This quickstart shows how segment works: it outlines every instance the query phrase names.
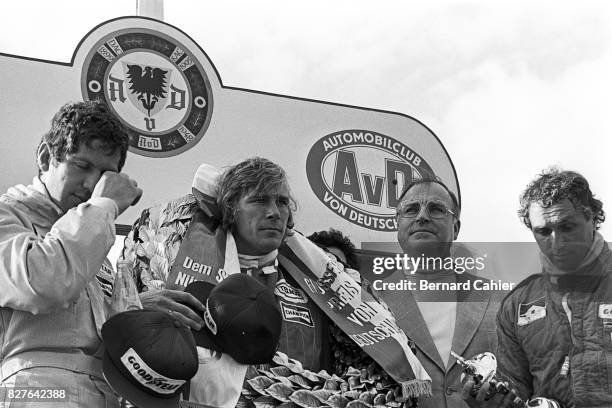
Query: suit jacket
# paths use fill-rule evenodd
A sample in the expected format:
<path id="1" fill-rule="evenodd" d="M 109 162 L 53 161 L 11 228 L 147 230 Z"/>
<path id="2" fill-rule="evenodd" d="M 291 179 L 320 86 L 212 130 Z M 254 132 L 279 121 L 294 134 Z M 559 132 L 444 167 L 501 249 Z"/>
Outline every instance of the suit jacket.
<path id="1" fill-rule="evenodd" d="M 419 398 L 419 408 L 468 408 L 467 404 L 462 400 L 460 378 L 462 369 L 451 356 L 452 363 L 446 369 L 444 365 L 417 304 L 410 290 L 386 290 L 380 292 L 381 297 L 385 300 L 395 316 L 397 323 L 416 344 L 417 350 L 416 355 L 432 379 L 432 398 Z M 455 329 L 452 341 L 452 350 L 465 358 L 470 359 L 477 354 L 487 351 L 496 353 L 497 346 L 496 323 L 496 315 L 501 299 L 501 295 L 496 295 L 489 292 L 473 290 L 469 292 L 462 292 L 457 304 Z M 398 282 L 405 278 L 402 271 L 396 271 L 391 275 L 383 282 Z M 457 282 L 465 282 L 469 280 L 483 279 L 470 274 L 457 274 Z"/>

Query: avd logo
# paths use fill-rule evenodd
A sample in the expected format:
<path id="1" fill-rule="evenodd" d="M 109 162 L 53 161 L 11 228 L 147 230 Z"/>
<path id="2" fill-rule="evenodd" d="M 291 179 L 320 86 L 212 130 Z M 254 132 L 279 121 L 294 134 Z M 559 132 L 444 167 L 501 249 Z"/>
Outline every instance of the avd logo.
<path id="1" fill-rule="evenodd" d="M 103 99 L 130 130 L 130 151 L 146 156 L 163 157 L 176 155 L 194 146 L 203 136 L 210 122 L 212 110 L 212 95 L 209 81 L 201 65 L 186 47 L 166 35 L 146 29 L 127 29 L 109 34 L 95 45 L 85 60 L 81 76 L 81 85 L 83 97 L 90 100 Z"/>
<path id="2" fill-rule="evenodd" d="M 422 157 L 408 146 L 391 137 L 367 130 L 345 130 L 330 134 L 318 140 L 312 147 L 307 158 L 306 168 L 308 180 L 313 191 L 322 203 L 332 211 L 350 222 L 368 229 L 380 231 L 397 231 L 395 212 L 403 186 L 414 179 L 422 177 L 423 172 L 433 174 L 432 170 Z"/>

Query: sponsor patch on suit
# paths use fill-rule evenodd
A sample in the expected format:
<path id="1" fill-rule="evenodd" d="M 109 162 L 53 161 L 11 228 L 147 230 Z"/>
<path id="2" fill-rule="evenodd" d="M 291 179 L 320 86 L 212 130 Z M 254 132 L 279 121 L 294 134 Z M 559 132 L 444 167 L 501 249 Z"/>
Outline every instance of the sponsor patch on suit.
<path id="1" fill-rule="evenodd" d="M 520 303 L 519 306 L 518 320 L 517 322 L 518 326 L 524 326 L 529 324 L 546 316 L 546 301 L 544 297 L 543 297 L 529 303 Z"/>
<path id="2" fill-rule="evenodd" d="M 600 304 L 598 310 L 598 317 L 602 319 L 603 325 L 605 330 L 610 331 L 608 341 L 612 342 L 612 304 Z"/>
<path id="3" fill-rule="evenodd" d="M 280 301 L 280 305 L 282 314 L 284 320 L 305 325 L 310 327 L 314 327 L 312 316 L 310 310 L 307 308 L 287 303 Z"/>
<path id="4" fill-rule="evenodd" d="M 287 281 L 281 278 L 276 285 L 274 290 L 274 294 L 289 302 L 296 303 L 307 303 L 308 300 L 302 290 L 294 287 L 286 282 Z"/>
<path id="5" fill-rule="evenodd" d="M 112 267 L 108 261 L 109 260 L 105 260 L 96 276 L 96 279 L 103 293 L 108 299 L 112 298 L 112 294 L 114 285 L 114 273 Z"/>
<path id="6" fill-rule="evenodd" d="M 598 316 L 603 319 L 608 319 L 612 320 L 612 304 L 599 304 Z"/>

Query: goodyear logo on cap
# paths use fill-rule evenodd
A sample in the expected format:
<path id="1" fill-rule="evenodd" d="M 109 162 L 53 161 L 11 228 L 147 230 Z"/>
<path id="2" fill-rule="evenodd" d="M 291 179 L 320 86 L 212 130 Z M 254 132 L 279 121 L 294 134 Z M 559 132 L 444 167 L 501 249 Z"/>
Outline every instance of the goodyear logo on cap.
<path id="1" fill-rule="evenodd" d="M 174 394 L 178 388 L 185 384 L 185 380 L 177 380 L 166 377 L 158 373 L 147 365 L 144 361 L 136 352 L 133 348 L 129 348 L 123 355 L 120 360 L 133 377 L 135 379 L 141 384 L 150 389 L 160 394 Z"/>
<path id="2" fill-rule="evenodd" d="M 355 129 L 340 131 L 324 136 L 313 145 L 307 157 L 306 170 L 311 188 L 320 201 L 331 211 L 352 223 L 371 230 L 392 232 L 397 230 L 395 213 L 403 187 L 415 179 L 421 178 L 424 173 L 433 174 L 431 167 L 417 152 L 395 138 L 372 131 Z"/>

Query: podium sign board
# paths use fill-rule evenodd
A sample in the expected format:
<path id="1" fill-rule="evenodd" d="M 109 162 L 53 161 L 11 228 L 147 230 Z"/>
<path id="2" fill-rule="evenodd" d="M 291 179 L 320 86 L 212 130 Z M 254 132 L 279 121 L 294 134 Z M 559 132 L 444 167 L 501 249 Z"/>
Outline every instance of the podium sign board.
<path id="1" fill-rule="evenodd" d="M 116 222 L 130 225 L 146 207 L 190 192 L 191 181 L 197 167 L 203 162 L 222 167 L 252 156 L 266 157 L 282 166 L 288 173 L 292 191 L 297 201 L 296 228 L 306 233 L 334 227 L 349 235 L 356 244 L 367 241 L 395 241 L 395 210 L 401 190 L 407 182 L 430 172 L 443 179 L 458 196 L 459 190 L 454 167 L 441 142 L 425 125 L 407 115 L 373 109 L 329 103 L 224 86 L 213 64 L 199 45 L 177 28 L 156 20 L 139 17 L 123 17 L 103 23 L 87 34 L 77 46 L 70 63 L 43 61 L 24 57 L 0 54 L 1 91 L 0 96 L 0 120 L 3 132 L 0 190 L 18 183 L 28 184 L 36 173 L 35 150 L 41 134 L 47 130 L 53 113 L 65 102 L 86 99 L 103 99 L 130 130 L 130 150 L 124 171 L 136 180 L 145 192 L 138 205 L 127 210 Z"/>

